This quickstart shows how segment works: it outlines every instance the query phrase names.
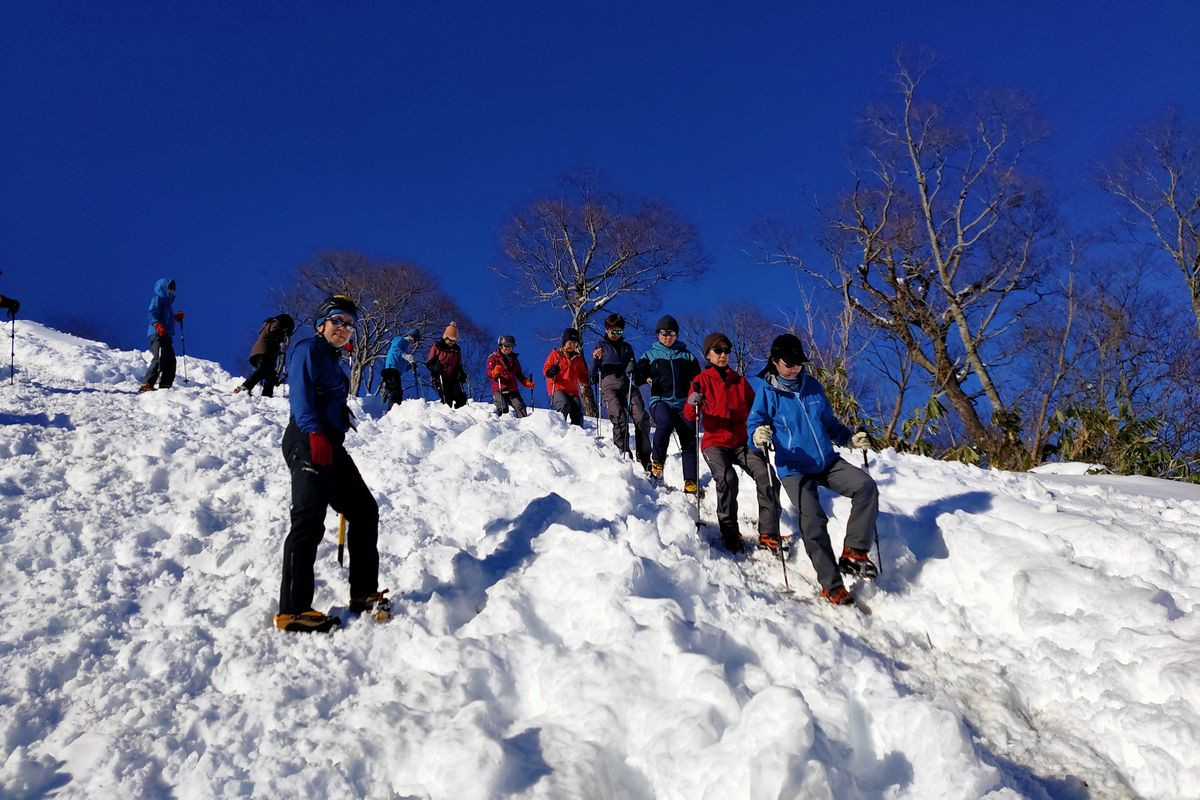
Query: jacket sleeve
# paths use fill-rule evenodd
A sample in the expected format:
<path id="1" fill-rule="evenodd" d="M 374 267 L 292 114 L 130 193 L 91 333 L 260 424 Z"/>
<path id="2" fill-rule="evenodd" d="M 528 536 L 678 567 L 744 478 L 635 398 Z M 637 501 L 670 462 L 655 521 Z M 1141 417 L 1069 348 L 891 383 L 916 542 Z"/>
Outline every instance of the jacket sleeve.
<path id="1" fill-rule="evenodd" d="M 301 345 L 293 351 L 288 368 L 289 403 L 292 416 L 300 430 L 307 434 L 320 431 L 321 427 L 316 407 L 316 382 L 314 356 L 314 348 L 310 345 Z"/>
<path id="2" fill-rule="evenodd" d="M 148 321 L 151 328 L 157 323 L 165 323 L 164 315 L 162 311 L 163 299 L 157 292 L 152 298 L 148 307 Z"/>
<path id="3" fill-rule="evenodd" d="M 748 443 L 751 448 L 758 449 L 753 442 L 753 434 L 758 427 L 772 424 L 771 414 L 768 408 L 767 392 L 763 391 L 756 394 L 747 419 L 747 425 Z"/>
<path id="4" fill-rule="evenodd" d="M 688 385 L 687 397 L 693 392 L 699 392 L 703 395 L 708 396 L 707 388 L 703 386 L 701 376 L 693 376 Z M 695 421 L 697 417 L 695 408 L 689 403 L 685 402 L 682 411 L 684 417 L 689 421 Z M 709 414 L 706 412 L 706 416 L 716 416 Z"/>

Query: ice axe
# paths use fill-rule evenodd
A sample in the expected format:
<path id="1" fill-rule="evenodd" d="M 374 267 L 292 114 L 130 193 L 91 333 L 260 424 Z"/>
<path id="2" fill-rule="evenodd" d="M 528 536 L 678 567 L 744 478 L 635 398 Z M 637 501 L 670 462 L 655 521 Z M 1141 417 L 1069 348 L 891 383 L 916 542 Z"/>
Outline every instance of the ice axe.
<path id="1" fill-rule="evenodd" d="M 344 514 L 339 514 L 337 543 L 338 547 L 338 553 L 337 555 L 339 566 L 344 566 L 343 558 L 345 542 L 346 522 Z"/>

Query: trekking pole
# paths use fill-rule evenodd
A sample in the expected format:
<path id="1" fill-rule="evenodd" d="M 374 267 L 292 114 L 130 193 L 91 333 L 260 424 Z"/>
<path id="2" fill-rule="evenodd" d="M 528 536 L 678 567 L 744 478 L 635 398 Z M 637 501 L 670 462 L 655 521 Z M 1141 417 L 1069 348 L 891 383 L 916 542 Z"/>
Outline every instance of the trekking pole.
<path id="1" fill-rule="evenodd" d="M 183 378 L 183 383 L 188 384 L 186 361 L 186 344 L 183 321 L 179 320 L 181 343 L 181 354 Z"/>
<path id="2" fill-rule="evenodd" d="M 13 385 L 15 378 L 15 315 L 13 315 L 10 321 L 11 324 L 10 329 L 10 385 Z"/>
<path id="3" fill-rule="evenodd" d="M 421 388 L 419 380 L 419 374 L 415 362 L 410 364 L 414 376 L 415 396 L 417 399 L 421 399 Z"/>
<path id="4" fill-rule="evenodd" d="M 767 445 L 764 449 L 764 453 L 772 485 L 772 489 L 775 494 L 776 506 L 776 510 L 777 514 L 781 514 L 781 505 L 779 495 L 779 489 L 780 483 L 774 468 L 772 453 L 773 449 L 771 445 Z M 782 535 L 780 535 L 778 553 L 783 572 L 784 582 L 784 593 L 789 594 L 793 593 L 788 580 L 786 566 L 786 561 L 783 550 L 782 541 Z"/>
<path id="5" fill-rule="evenodd" d="M 338 555 L 337 555 L 339 566 L 344 566 L 343 557 L 345 541 L 346 521 L 344 514 L 339 514 L 338 529 L 338 537 L 337 541 L 338 547 Z"/>
<path id="6" fill-rule="evenodd" d="M 882 576 L 883 572 L 882 565 L 882 559 L 877 528 L 877 522 L 873 531 L 875 541 L 876 553 L 878 562 L 877 571 L 878 576 Z M 867 450 L 864 448 L 862 452 L 863 455 L 864 469 L 869 475 L 869 463 Z"/>
<path id="7" fill-rule="evenodd" d="M 699 452 L 700 422 L 701 412 L 698 406 L 696 412 L 695 434 L 696 448 L 697 453 L 696 470 L 696 525 L 697 533 L 699 534 L 703 526 L 701 519 L 701 494 L 699 484 Z"/>

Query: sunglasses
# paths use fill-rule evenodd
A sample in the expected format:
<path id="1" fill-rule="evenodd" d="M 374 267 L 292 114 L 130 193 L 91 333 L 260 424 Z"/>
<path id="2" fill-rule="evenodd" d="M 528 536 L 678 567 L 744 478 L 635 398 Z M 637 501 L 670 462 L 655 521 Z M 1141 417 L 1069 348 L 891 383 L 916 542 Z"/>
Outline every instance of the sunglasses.
<path id="1" fill-rule="evenodd" d="M 624 329 L 608 329 L 608 334 L 613 335 L 623 335 Z"/>
<path id="2" fill-rule="evenodd" d="M 778 360 L 787 367 L 790 368 L 803 367 L 804 361 L 799 359 L 793 360 L 789 357 L 780 356 Z"/>
<path id="3" fill-rule="evenodd" d="M 712 352 L 717 355 L 726 355 L 731 354 L 732 350 L 731 348 L 722 346 L 718 346 L 711 349 Z"/>
<path id="4" fill-rule="evenodd" d="M 658 330 L 657 333 L 658 335 L 668 337 L 674 337 L 678 335 L 676 331 L 662 330 Z"/>
<path id="5" fill-rule="evenodd" d="M 514 345 L 508 344 L 502 344 L 499 346 L 503 349 L 511 349 L 515 346 Z"/>
<path id="6" fill-rule="evenodd" d="M 331 323 L 336 329 L 349 328 L 353 327 L 354 322 L 341 317 L 331 316 L 332 317 L 327 317 L 325 321 Z"/>

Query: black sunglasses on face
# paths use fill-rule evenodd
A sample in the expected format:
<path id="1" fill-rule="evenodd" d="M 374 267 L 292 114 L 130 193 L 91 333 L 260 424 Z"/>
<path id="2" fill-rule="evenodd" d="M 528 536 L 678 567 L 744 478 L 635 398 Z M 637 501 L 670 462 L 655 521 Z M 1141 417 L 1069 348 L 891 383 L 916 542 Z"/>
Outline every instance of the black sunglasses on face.
<path id="1" fill-rule="evenodd" d="M 794 362 L 787 357 L 783 357 L 781 356 L 778 360 L 782 363 L 789 368 L 803 367 L 804 361 L 800 360 L 797 360 Z"/>
<path id="2" fill-rule="evenodd" d="M 712 348 L 712 352 L 717 355 L 729 355 L 732 351 L 730 347 L 716 347 Z"/>
<path id="3" fill-rule="evenodd" d="M 670 337 L 677 336 L 677 331 L 662 330 L 658 330 L 657 335 Z"/>

